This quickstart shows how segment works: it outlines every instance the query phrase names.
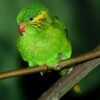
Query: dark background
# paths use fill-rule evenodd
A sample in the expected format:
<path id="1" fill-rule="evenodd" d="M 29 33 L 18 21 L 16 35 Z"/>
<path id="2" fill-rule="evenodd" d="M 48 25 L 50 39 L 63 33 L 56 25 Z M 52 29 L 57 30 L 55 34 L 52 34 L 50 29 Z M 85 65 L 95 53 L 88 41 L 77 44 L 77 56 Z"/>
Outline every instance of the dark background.
<path id="1" fill-rule="evenodd" d="M 100 0 L 9 0 L 11 1 L 5 0 L 0 0 L 0 72 L 15 69 L 21 68 L 27 66 L 28 66 L 27 63 L 22 60 L 17 50 L 16 45 L 16 40 L 18 36 L 18 30 L 16 21 L 16 17 L 18 13 L 22 8 L 26 6 L 37 2 L 41 2 L 44 5 L 52 12 L 62 20 L 68 30 L 70 39 L 72 43 L 73 49 L 73 56 L 81 54 L 90 50 L 94 48 L 99 44 L 100 44 Z M 58 72 L 54 72 L 49 73 L 45 73 L 42 77 L 39 73 L 22 76 L 3 80 L 0 80 L 0 100 L 37 100 L 41 94 L 49 88 L 54 82 L 60 78 Z M 89 98 L 93 98 L 93 100 L 100 100 L 100 67 L 97 67 L 96 69 L 92 71 L 89 75 L 79 82 L 81 89 L 82 93 L 81 94 L 77 94 L 72 90 L 67 93 L 62 99 L 63 100 L 67 99 L 68 100 L 75 99 L 79 99 L 79 100 L 83 98 L 85 99 Z"/>

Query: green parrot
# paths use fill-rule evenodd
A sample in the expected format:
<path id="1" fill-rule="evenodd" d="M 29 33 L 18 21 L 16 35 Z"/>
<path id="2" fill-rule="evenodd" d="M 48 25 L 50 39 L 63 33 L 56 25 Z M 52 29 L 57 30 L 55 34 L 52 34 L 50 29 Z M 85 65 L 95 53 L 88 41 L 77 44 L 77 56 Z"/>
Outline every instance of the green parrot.
<path id="1" fill-rule="evenodd" d="M 27 61 L 29 65 L 29 67 L 33 67 L 37 65 L 39 66 L 46 65 L 49 67 L 53 67 L 51 66 L 54 65 L 58 63 L 62 60 L 63 60 L 67 59 L 71 57 L 72 51 L 71 43 L 68 37 L 68 34 L 64 25 L 62 21 L 61 21 L 54 15 L 45 7 L 41 4 L 34 4 L 27 7 L 20 11 L 20 12 L 17 17 L 17 20 L 19 32 L 20 34 L 17 40 L 17 46 L 18 50 L 20 53 L 24 61 Z"/>
<path id="2" fill-rule="evenodd" d="M 46 65 L 49 67 L 53 67 L 53 65 L 57 64 L 61 61 L 70 58 L 72 53 L 72 48 L 71 43 L 68 37 L 68 33 L 67 30 L 64 25 L 62 21 L 61 21 L 54 15 L 45 7 L 41 4 L 36 4 L 29 6 L 20 11 L 20 12 L 17 17 L 17 20 L 19 32 L 20 34 L 17 40 L 17 46 L 18 50 L 20 53 L 24 61 L 27 61 L 29 65 L 29 67 L 33 67 L 37 65 L 39 66 Z M 61 70 L 60 73 L 62 75 L 68 74 L 73 69 L 69 68 L 66 68 L 68 69 Z M 74 92 L 75 90 L 78 94 L 80 92 L 80 88 L 79 85 L 75 85 L 74 88 Z"/>

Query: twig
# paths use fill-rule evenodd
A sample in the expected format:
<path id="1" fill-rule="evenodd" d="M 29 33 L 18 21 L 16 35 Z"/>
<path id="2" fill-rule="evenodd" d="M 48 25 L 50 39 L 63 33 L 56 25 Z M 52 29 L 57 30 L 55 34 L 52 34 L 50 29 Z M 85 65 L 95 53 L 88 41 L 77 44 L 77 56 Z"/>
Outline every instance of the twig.
<path id="1" fill-rule="evenodd" d="M 62 77 L 52 86 L 43 94 L 42 95 L 39 99 L 40 100 L 58 100 L 66 93 L 76 84 L 83 78 L 91 71 L 99 65 L 100 65 L 100 58 L 95 58 L 95 59 L 82 63 L 76 66 L 74 70 L 73 68 L 73 71 L 69 74 Z"/>
<path id="2" fill-rule="evenodd" d="M 55 65 L 50 67 L 44 66 L 38 66 L 30 68 L 28 68 L 30 67 L 26 68 L 15 70 L 3 72 L 0 73 L 0 79 L 4 79 L 17 76 L 28 74 L 33 73 L 44 71 L 49 70 L 59 70 L 64 67 L 67 67 L 69 65 L 80 63 L 84 61 L 85 61 L 98 57 L 100 57 L 100 46 L 98 46 L 98 48 L 94 50 L 92 50 L 92 51 L 87 53 L 80 56 L 75 57 L 70 59 L 64 60 L 66 61 L 61 61 L 61 62 Z"/>
<path id="3" fill-rule="evenodd" d="M 2 72 L 0 74 L 0 78 L 1 80 L 4 79 L 12 77 L 24 75 L 34 73 L 43 71 L 47 70 L 47 66 L 41 66 L 43 67 L 37 66 L 35 67 L 30 68 L 28 67 L 29 68 L 24 68 L 10 71 Z"/>
<path id="4" fill-rule="evenodd" d="M 70 59 L 68 59 L 59 63 L 60 64 L 54 65 L 56 66 L 54 67 L 59 69 L 69 65 L 80 63 L 85 61 L 90 60 L 97 57 L 100 57 L 100 46 L 97 46 L 95 49 L 87 53 L 80 55 L 76 57 L 74 57 Z"/>

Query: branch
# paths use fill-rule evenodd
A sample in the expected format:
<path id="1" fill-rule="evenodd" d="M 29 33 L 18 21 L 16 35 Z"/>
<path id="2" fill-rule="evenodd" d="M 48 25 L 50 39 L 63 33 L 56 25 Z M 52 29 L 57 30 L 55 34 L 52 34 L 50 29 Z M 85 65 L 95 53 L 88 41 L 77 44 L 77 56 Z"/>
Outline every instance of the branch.
<path id="1" fill-rule="evenodd" d="M 17 76 L 24 75 L 28 74 L 33 73 L 44 71 L 53 70 L 60 70 L 62 68 L 66 67 L 70 65 L 79 63 L 92 59 L 99 57 L 100 57 L 100 47 L 99 45 L 96 49 L 84 54 L 73 58 L 67 59 L 63 61 L 62 61 L 59 63 L 53 66 L 49 67 L 44 65 L 45 66 L 37 66 L 29 68 L 30 67 L 26 68 L 15 70 L 3 72 L 0 73 L 0 79 L 4 79 Z"/>
<path id="2" fill-rule="evenodd" d="M 44 93 L 42 95 L 39 99 L 40 100 L 60 100 L 61 97 L 66 93 L 76 84 L 83 78 L 91 71 L 99 65 L 100 65 L 100 58 L 95 58 L 95 59 L 88 61 L 84 63 L 82 63 L 76 66 L 74 70 L 73 68 L 73 71 L 69 74 L 62 77 L 52 86 Z"/>

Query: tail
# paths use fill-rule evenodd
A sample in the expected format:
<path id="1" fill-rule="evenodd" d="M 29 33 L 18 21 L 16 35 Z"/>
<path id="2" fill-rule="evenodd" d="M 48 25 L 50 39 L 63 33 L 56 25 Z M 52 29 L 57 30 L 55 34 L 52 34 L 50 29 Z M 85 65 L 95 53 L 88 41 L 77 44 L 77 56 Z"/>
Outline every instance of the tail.
<path id="1" fill-rule="evenodd" d="M 69 67 L 71 68 L 65 68 L 61 70 L 59 74 L 62 76 L 67 75 L 65 74 L 70 74 L 70 73 L 73 69 L 73 67 Z M 81 92 L 81 89 L 79 84 L 77 84 L 73 87 L 73 91 L 78 94 L 82 93 Z"/>

